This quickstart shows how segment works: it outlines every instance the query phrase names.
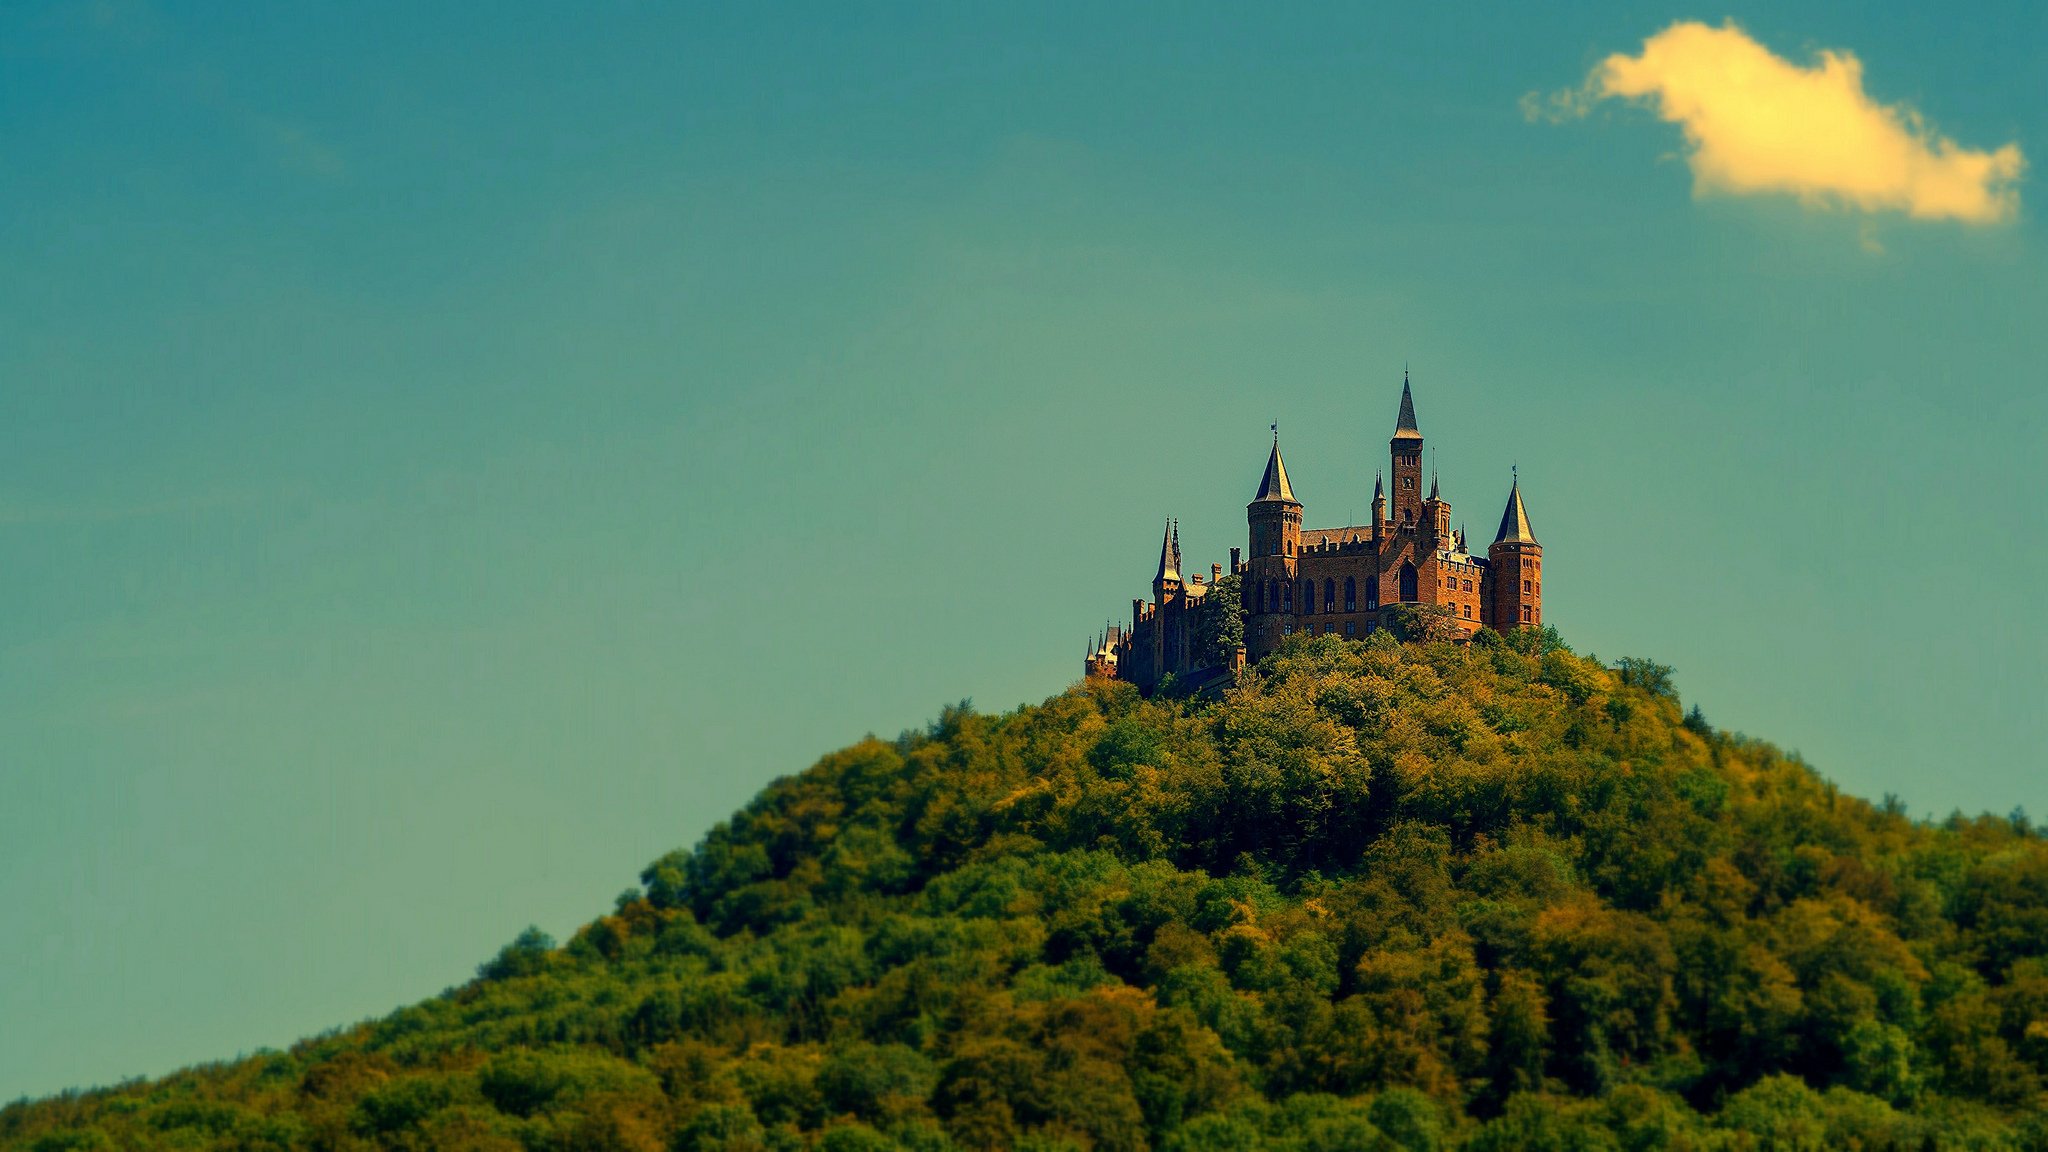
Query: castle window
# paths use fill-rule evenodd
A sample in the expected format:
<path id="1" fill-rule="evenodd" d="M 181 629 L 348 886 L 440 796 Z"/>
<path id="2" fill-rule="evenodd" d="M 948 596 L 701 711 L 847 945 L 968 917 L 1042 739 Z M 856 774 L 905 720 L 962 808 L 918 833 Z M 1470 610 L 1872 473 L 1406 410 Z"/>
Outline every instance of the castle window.
<path id="1" fill-rule="evenodd" d="M 1525 579 L 1522 582 L 1524 593 L 1529 593 L 1532 589 L 1531 581 Z"/>
<path id="2" fill-rule="evenodd" d="M 1412 490 L 1415 486 L 1415 477 L 1405 476 L 1402 479 L 1402 488 Z"/>
<path id="3" fill-rule="evenodd" d="M 1400 571 L 1400 598 L 1402 603 L 1413 603 L 1419 601 L 1419 586 L 1417 570 L 1413 564 L 1404 562 Z"/>
<path id="4" fill-rule="evenodd" d="M 1462 590 L 1468 592 L 1472 591 L 1472 583 L 1469 579 L 1461 581 Z"/>
<path id="5" fill-rule="evenodd" d="M 1267 606 L 1265 611 L 1272 612 L 1279 612 L 1281 599 L 1277 581 L 1269 580 L 1266 587 Z"/>
<path id="6" fill-rule="evenodd" d="M 1472 610 L 1470 604 L 1465 604 L 1463 607 L 1463 615 L 1465 619 L 1471 619 L 1472 615 Z"/>
<path id="7" fill-rule="evenodd" d="M 1531 608 L 1527 606 L 1523 606 L 1521 610 L 1522 622 L 1532 622 L 1532 615 Z"/>
<path id="8" fill-rule="evenodd" d="M 1291 613 L 1293 610 L 1293 586 L 1291 582 L 1282 586 L 1283 610 Z"/>
<path id="9" fill-rule="evenodd" d="M 1347 621 L 1344 626 L 1344 634 L 1348 637 L 1355 636 L 1355 623 Z"/>
<path id="10" fill-rule="evenodd" d="M 1377 575 L 1367 578 L 1366 593 L 1366 606 L 1368 610 L 1376 610 L 1379 605 L 1379 583 Z"/>
<path id="11" fill-rule="evenodd" d="M 1345 612 L 1351 612 L 1356 610 L 1356 579 L 1348 576 L 1345 582 L 1344 607 Z"/>
<path id="12" fill-rule="evenodd" d="M 1304 580 L 1302 588 L 1302 609 L 1305 614 L 1312 614 L 1315 610 L 1315 586 L 1313 580 Z"/>
<path id="13" fill-rule="evenodd" d="M 1326 579 L 1324 583 L 1323 603 L 1325 612 L 1331 612 L 1336 610 L 1336 601 L 1335 584 L 1333 579 Z"/>

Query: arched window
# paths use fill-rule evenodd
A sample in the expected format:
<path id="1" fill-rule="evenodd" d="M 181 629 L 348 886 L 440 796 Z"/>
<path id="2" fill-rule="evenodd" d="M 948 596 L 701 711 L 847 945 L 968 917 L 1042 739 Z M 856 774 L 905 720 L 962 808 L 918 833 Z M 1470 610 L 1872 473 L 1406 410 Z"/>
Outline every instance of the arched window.
<path id="1" fill-rule="evenodd" d="M 1415 566 L 1410 562 L 1404 562 L 1400 571 L 1400 598 L 1402 603 L 1413 603 L 1419 601 L 1418 576 Z"/>
<path id="2" fill-rule="evenodd" d="M 1269 579 L 1266 583 L 1266 603 L 1265 612 L 1278 612 L 1280 605 L 1280 596 L 1277 581 Z"/>
<path id="3" fill-rule="evenodd" d="M 1333 579 L 1326 579 L 1324 583 L 1324 609 L 1327 613 L 1336 611 L 1336 601 L 1335 584 Z"/>
<path id="4" fill-rule="evenodd" d="M 1356 611 L 1356 581 L 1354 577 L 1347 577 L 1345 582 L 1344 599 L 1344 611 L 1349 612 Z"/>
<path id="5" fill-rule="evenodd" d="M 1380 602 L 1378 578 L 1376 574 L 1367 578 L 1366 587 L 1366 610 L 1376 610 Z"/>
<path id="6" fill-rule="evenodd" d="M 1292 614 L 1293 608 L 1293 585 L 1291 581 L 1281 586 L 1282 600 L 1282 610 Z"/>
<path id="7" fill-rule="evenodd" d="M 1302 584 L 1302 611 L 1306 614 L 1312 614 L 1315 610 L 1315 585 L 1312 579 L 1305 579 Z"/>

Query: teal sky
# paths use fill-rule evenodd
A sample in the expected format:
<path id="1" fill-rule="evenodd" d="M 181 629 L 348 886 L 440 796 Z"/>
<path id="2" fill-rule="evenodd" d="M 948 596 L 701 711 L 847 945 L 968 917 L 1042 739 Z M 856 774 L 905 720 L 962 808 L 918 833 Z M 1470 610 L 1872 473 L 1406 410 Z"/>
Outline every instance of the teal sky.
<path id="1" fill-rule="evenodd" d="M 2048 155 L 2048 9 L 2036 4 L 1736 3 L 1708 12 L 1621 3 L 1442 14 L 1429 5 L 1238 6 L 684 5 L 158 4 L 116 1 L 0 8 L 0 1099 L 149 1073 L 289 1041 L 443 990 L 530 922 L 562 936 L 769 781 L 870 730 L 892 735 L 964 696 L 991 710 L 1055 694 L 1076 677 L 1085 636 L 1145 591 L 1166 514 L 1201 568 L 1238 543 L 1274 418 L 1311 525 L 1356 522 L 1390 434 L 1404 361 L 1449 499 L 1488 540 L 1516 461 L 1549 567 L 1547 614 L 1581 651 L 1664 659 L 1713 721 L 1794 747 L 1853 793 L 1901 795 L 1915 812 L 2045 812 L 2048 276 L 2034 183 L 2021 180 L 2016 218 L 1979 226 L 1804 205 L 1786 196 L 1695 196 L 1678 127 L 1616 101 L 1561 125 L 1525 120 L 1521 97 L 1568 87 L 1677 19 L 1728 17 L 1795 62 L 1825 47 L 1856 52 L 1873 98 L 1910 103 L 1962 145 Z"/>

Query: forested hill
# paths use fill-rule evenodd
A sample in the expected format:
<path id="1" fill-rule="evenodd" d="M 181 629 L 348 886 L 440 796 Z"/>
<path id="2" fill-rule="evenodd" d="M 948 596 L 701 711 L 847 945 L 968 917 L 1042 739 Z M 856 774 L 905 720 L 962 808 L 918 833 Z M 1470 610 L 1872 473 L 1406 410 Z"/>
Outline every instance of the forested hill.
<path id="1" fill-rule="evenodd" d="M 44 1149 L 967 1150 L 2048 1149 L 2048 847 L 2019 819 L 1955 819 L 1933 827 L 1846 795 L 1772 746 L 1716 731 L 1674 697 L 1667 669 L 1635 660 L 1610 670 L 1535 632 L 1504 641 L 1485 631 L 1470 648 L 1298 639 L 1223 700 L 1143 701 L 1125 686 L 1091 683 L 1005 716 L 950 709 L 927 731 L 856 744 L 771 787 L 696 848 L 657 860 L 615 907 L 560 948 L 529 932 L 458 989 L 375 1022 L 231 1064 L 0 1110 L 0 1147 Z"/>

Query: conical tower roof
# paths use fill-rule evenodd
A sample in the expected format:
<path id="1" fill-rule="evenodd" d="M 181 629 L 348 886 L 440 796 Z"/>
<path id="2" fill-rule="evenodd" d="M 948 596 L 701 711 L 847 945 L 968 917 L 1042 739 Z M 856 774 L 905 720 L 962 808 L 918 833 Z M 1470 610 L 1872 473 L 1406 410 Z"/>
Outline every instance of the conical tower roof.
<path id="1" fill-rule="evenodd" d="M 1162 541 L 1162 550 L 1158 572 L 1155 578 L 1155 583 L 1171 581 L 1177 583 L 1181 580 L 1177 542 L 1176 525 L 1169 518 Z"/>
<path id="2" fill-rule="evenodd" d="M 1274 502 L 1298 503 L 1293 495 L 1281 455 L 1277 435 L 1254 502 Z"/>
<path id="3" fill-rule="evenodd" d="M 1511 485 L 1511 490 L 1496 538 L 1494 543 L 1538 543 L 1533 534 L 1520 492 L 1518 478 Z"/>
<path id="4" fill-rule="evenodd" d="M 1408 376 L 1404 370 L 1403 388 L 1397 420 L 1397 427 L 1394 439 L 1423 439 L 1417 424 Z"/>

